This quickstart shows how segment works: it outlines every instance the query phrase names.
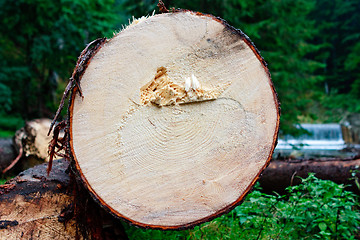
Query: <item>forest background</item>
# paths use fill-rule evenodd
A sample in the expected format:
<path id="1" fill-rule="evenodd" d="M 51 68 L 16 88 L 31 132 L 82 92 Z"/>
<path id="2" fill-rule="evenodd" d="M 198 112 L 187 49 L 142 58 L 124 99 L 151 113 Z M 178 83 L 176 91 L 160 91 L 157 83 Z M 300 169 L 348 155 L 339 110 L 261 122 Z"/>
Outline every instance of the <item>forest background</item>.
<path id="1" fill-rule="evenodd" d="M 235 27 L 245 32 L 255 44 L 268 64 L 281 104 L 281 134 L 297 134 L 297 124 L 305 122 L 314 123 L 338 122 L 350 113 L 360 112 L 360 2 L 356 0 L 197 0 L 190 0 L 164 1 L 166 6 L 194 10 L 219 16 Z M 114 32 L 118 32 L 128 23 L 130 19 L 152 14 L 154 10 L 158 11 L 157 1 L 105 0 L 15 0 L 0 0 L 0 137 L 12 136 L 17 129 L 23 126 L 25 120 L 44 117 L 52 118 L 56 110 L 65 87 L 75 65 L 78 56 L 87 43 L 99 37 L 112 37 Z"/>

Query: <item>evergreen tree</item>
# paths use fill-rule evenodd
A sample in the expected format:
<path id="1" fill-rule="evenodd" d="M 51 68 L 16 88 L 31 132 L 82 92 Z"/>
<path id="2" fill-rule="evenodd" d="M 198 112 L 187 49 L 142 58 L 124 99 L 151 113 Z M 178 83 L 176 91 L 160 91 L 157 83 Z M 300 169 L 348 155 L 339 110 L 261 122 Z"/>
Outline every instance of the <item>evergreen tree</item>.
<path id="1" fill-rule="evenodd" d="M 86 44 L 96 38 L 111 34 L 119 22 L 126 22 L 117 15 L 117 8 L 114 0 L 95 1 L 85 0 L 63 0 L 49 1 L 35 0 L 31 1 L 25 0 L 10 1 L 6 0 L 0 0 L 0 18 L 2 22 L 0 30 L 0 103 L 0 125 L 6 121 L 1 121 L 6 116 L 20 114 L 23 119 L 46 116 L 50 118 L 58 102 L 53 98 L 59 80 L 66 82 L 76 62 L 77 57 Z M 0 128 L 9 127 L 10 123 L 5 126 L 0 126 Z"/>
<path id="2" fill-rule="evenodd" d="M 337 121 L 341 119 L 345 112 L 360 112 L 360 42 L 360 2 L 356 0 L 341 1 L 341 0 L 328 1 L 324 0 L 317 0 L 315 11 L 312 13 L 312 17 L 316 20 L 316 24 L 320 30 L 315 39 L 316 42 L 324 46 L 324 47 L 316 57 L 327 65 L 323 73 L 325 77 L 325 85 L 326 95 L 323 99 L 323 107 L 328 111 L 324 114 L 328 121 Z"/>
<path id="3" fill-rule="evenodd" d="M 167 7 L 183 8 L 212 14 L 224 18 L 232 25 L 243 30 L 255 43 L 268 64 L 282 107 L 281 128 L 283 133 L 296 133 L 295 124 L 301 121 L 310 121 L 320 116 L 320 121 L 339 121 L 344 111 L 353 112 L 360 112 L 360 4 L 358 0 L 336 0 L 332 1 L 322 0 L 256 0 L 252 1 L 242 0 L 197 0 L 191 1 L 179 0 L 175 1 L 163 0 Z M 102 1 L 78 0 L 33 1 L 23 0 L 14 1 L 0 0 L 0 18 L 2 22 L 0 30 L 0 130 L 5 116 L 21 114 L 22 118 L 29 118 L 52 115 L 58 100 L 54 100 L 54 92 L 58 84 L 64 84 L 71 73 L 78 55 L 87 43 L 94 39 L 105 35 L 109 36 L 132 16 L 138 17 L 151 14 L 157 7 L 158 0 L 131 1 L 127 0 L 106 0 Z"/>

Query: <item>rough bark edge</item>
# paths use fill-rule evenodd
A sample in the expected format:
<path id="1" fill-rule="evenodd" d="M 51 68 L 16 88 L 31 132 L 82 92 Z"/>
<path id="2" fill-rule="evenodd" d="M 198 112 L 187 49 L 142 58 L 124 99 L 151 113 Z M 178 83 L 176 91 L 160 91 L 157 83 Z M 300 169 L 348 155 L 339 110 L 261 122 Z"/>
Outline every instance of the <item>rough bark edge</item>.
<path id="1" fill-rule="evenodd" d="M 55 155 L 70 159 L 67 149 L 68 145 L 65 141 L 68 141 L 68 130 L 69 121 L 65 120 L 61 122 L 56 124 L 57 121 L 64 106 L 64 103 L 67 97 L 74 92 L 79 94 L 83 98 L 81 89 L 80 84 L 81 79 L 90 62 L 93 57 L 104 44 L 108 40 L 105 37 L 94 40 L 87 45 L 78 58 L 76 65 L 67 85 L 64 92 L 57 111 L 52 121 L 47 135 L 49 136 L 54 127 L 53 136 L 48 148 L 49 157 L 49 161 L 47 173 L 49 176 L 52 166 L 52 162 Z M 59 134 L 61 130 L 65 130 L 65 134 L 63 138 L 59 138 Z M 58 154 L 59 150 L 60 151 L 64 149 L 66 155 Z M 69 105 L 70 103 L 71 96 L 69 99 Z M 69 112 L 67 114 L 69 117 Z"/>
<path id="2" fill-rule="evenodd" d="M 78 91 L 80 95 L 81 96 L 82 96 L 82 92 L 80 86 L 80 81 L 92 58 L 103 45 L 107 40 L 104 36 L 104 38 L 100 38 L 93 41 L 89 43 L 81 53 L 78 59 L 75 67 L 71 77 L 62 97 L 59 107 L 51 124 L 48 132 L 48 136 L 50 134 L 55 124 L 58 119 L 61 112 L 62 111 L 65 99 L 69 96 L 67 95 L 74 90 L 75 86 L 77 86 L 76 91 L 77 92 Z"/>
<path id="3" fill-rule="evenodd" d="M 166 7 L 164 3 L 160 0 L 159 1 L 159 3 L 157 5 L 159 9 L 160 12 L 163 13 L 168 13 L 169 11 Z"/>
<path id="4" fill-rule="evenodd" d="M 0 186 L 0 199 L 2 207 L 12 205 L 13 210 L 19 214 L 12 215 L 12 213 L 1 212 L 3 220 L 0 223 L 0 236 L 4 239 L 3 234 L 12 239 L 20 239 L 21 231 L 27 237 L 41 238 L 41 235 L 35 236 L 27 230 L 31 232 L 39 230 L 39 234 L 43 231 L 36 228 L 31 230 L 25 226 L 39 226 L 35 222 L 45 220 L 45 224 L 48 219 L 53 219 L 55 224 L 54 231 L 48 228 L 45 232 L 54 234 L 58 233 L 59 239 L 65 236 L 76 235 L 72 223 L 68 226 L 68 222 L 58 223 L 56 221 L 58 214 L 57 210 L 61 210 L 72 198 L 68 193 L 69 177 L 65 170 L 68 168 L 69 163 L 61 159 L 55 161 L 56 167 L 52 176 L 46 177 L 46 164 L 42 164 L 26 170 L 20 173 L 14 178 L 10 180 L 5 184 Z M 42 200 L 51 204 L 50 211 L 41 212 L 42 207 L 38 208 L 39 212 L 33 216 L 26 213 L 31 207 L 31 205 L 35 205 L 39 204 L 44 207 Z M 59 226 L 63 226 L 66 231 L 63 235 L 58 232 Z M 22 214 L 28 215 L 25 220 L 21 218 Z M 25 205 L 21 205 L 22 201 Z"/>
<path id="5" fill-rule="evenodd" d="M 116 218 L 120 218 L 133 225 L 143 228 L 148 229 L 171 230 L 182 230 L 189 229 L 201 224 L 212 220 L 224 214 L 229 212 L 242 203 L 247 194 L 250 192 L 255 183 L 266 168 L 270 163 L 271 158 L 272 160 L 272 155 L 277 144 L 277 139 L 279 131 L 280 119 L 280 105 L 278 99 L 278 97 L 272 82 L 270 73 L 267 67 L 267 64 L 254 44 L 247 35 L 242 32 L 242 31 L 231 26 L 224 20 L 218 17 L 216 17 L 210 14 L 205 14 L 198 12 L 194 12 L 190 10 L 179 9 L 170 13 L 162 13 L 165 14 L 173 14 L 185 12 L 189 12 L 191 14 L 210 18 L 222 24 L 229 30 L 235 34 L 239 35 L 242 40 L 250 47 L 262 65 L 268 77 L 268 83 L 271 87 L 277 112 L 276 130 L 273 137 L 273 143 L 268 158 L 263 166 L 248 187 L 238 199 L 231 204 L 211 215 L 207 217 L 185 224 L 173 226 L 153 225 L 146 224 L 134 221 L 124 216 L 108 205 L 103 201 L 91 187 L 83 173 L 78 163 L 74 152 L 73 151 L 72 132 L 72 128 L 71 124 L 73 116 L 73 103 L 75 98 L 75 94 L 79 89 L 80 85 L 75 85 L 72 89 L 69 101 L 67 127 L 69 133 L 68 150 L 69 156 L 72 161 L 73 166 L 73 170 L 76 176 L 77 180 L 80 180 L 89 192 L 92 197 L 99 205 Z M 79 66 L 77 65 L 74 71 L 74 73 Z M 87 64 L 90 64 L 90 58 Z M 101 48 L 99 47 L 96 52 Z M 111 42 L 111 39 L 107 40 Z M 96 54 L 95 53 L 91 58 Z"/>
<path id="6" fill-rule="evenodd" d="M 63 196 L 69 201 L 67 202 L 62 201 L 58 202 L 52 201 L 54 207 L 57 203 L 59 212 L 49 215 L 46 212 L 43 216 L 44 220 L 49 217 L 57 218 L 58 224 L 64 224 L 66 230 L 69 226 L 75 239 L 95 239 L 99 240 L 111 239 L 128 240 L 126 233 L 121 221 L 117 218 L 114 218 L 97 203 L 94 200 L 85 189 L 81 182 L 75 180 L 71 170 L 71 164 L 66 160 L 62 159 L 54 160 L 54 168 L 51 175 L 47 176 L 47 168 L 46 163 L 27 169 L 14 178 L 10 180 L 5 184 L 0 186 L 0 202 L 2 205 L 9 204 L 13 205 L 14 200 L 19 196 L 23 197 L 25 202 L 37 201 L 32 204 L 42 201 L 44 195 L 49 196 L 48 194 Z M 14 219 L 4 215 L 2 220 L 0 220 L 0 240 L 2 235 L 2 229 L 9 229 L 20 224 L 27 224 L 28 222 L 18 218 Z M 31 221 L 34 222 L 43 219 L 38 216 Z M 17 210 L 21 213 L 21 208 Z"/>

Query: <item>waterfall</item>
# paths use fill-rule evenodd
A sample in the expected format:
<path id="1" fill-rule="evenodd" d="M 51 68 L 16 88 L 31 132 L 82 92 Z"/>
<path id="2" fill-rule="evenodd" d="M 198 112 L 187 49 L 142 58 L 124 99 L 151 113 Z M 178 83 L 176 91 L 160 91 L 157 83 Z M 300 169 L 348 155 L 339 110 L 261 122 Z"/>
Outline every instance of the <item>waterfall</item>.
<path id="1" fill-rule="evenodd" d="M 346 145 L 343 139 L 340 124 L 329 123 L 331 124 L 301 124 L 301 127 L 309 132 L 311 134 L 304 134 L 298 137 L 294 137 L 287 135 L 283 138 L 279 138 L 278 143 L 276 149 L 281 150 L 292 149 L 315 150 L 340 150 L 345 149 Z"/>

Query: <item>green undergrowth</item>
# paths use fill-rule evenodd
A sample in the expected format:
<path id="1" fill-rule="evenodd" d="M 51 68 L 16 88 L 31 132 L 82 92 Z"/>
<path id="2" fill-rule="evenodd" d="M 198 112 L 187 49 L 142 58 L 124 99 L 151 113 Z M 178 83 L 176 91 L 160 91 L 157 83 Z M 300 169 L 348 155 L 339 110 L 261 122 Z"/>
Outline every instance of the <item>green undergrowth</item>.
<path id="1" fill-rule="evenodd" d="M 307 178 L 303 179 L 300 185 L 288 187 L 285 195 L 274 194 L 270 195 L 261 192 L 261 188 L 257 185 L 254 190 L 246 198 L 242 204 L 229 213 L 206 223 L 189 230 L 175 231 L 167 231 L 142 229 L 126 224 L 125 228 L 130 239 L 205 239 L 213 240 L 226 239 L 358 239 L 359 235 L 360 225 L 359 198 L 353 193 L 346 190 L 344 185 L 340 185 L 328 180 L 321 180 L 315 177 L 314 174 L 309 174 Z"/>
<path id="2" fill-rule="evenodd" d="M 0 178 L 0 185 L 3 185 L 4 184 L 9 180 L 15 177 L 16 176 L 10 175 L 12 176 L 8 176 Z"/>
<path id="3" fill-rule="evenodd" d="M 0 110 L 0 138 L 6 138 L 13 137 L 16 131 L 17 130 L 22 127 L 24 126 L 24 121 L 21 117 L 17 116 L 12 116 L 4 114 L 6 113 L 1 112 L 1 108 Z"/>

